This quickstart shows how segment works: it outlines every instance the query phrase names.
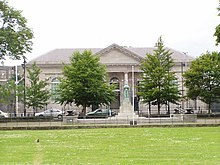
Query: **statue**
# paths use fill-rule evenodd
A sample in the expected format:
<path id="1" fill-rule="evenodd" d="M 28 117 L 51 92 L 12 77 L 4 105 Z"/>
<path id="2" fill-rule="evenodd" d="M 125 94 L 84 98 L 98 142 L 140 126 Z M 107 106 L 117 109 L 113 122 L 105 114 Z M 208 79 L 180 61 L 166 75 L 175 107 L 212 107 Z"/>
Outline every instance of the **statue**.
<path id="1" fill-rule="evenodd" d="M 126 83 L 124 86 L 124 99 L 129 99 L 129 87 Z"/>

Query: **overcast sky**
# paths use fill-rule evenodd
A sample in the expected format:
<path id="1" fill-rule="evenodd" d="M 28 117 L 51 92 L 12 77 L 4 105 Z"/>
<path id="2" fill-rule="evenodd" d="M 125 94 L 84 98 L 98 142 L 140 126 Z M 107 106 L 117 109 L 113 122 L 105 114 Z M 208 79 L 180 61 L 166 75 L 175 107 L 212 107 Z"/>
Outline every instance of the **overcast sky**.
<path id="1" fill-rule="evenodd" d="M 219 0 L 8 0 L 10 6 L 23 11 L 22 14 L 28 21 L 28 27 L 32 29 L 35 37 L 33 40 L 33 52 L 26 55 L 29 61 L 54 49 L 61 48 L 104 48 L 114 43 L 122 46 L 143 47 L 153 47 L 160 35 L 162 36 L 165 46 L 178 50 L 182 52 L 186 52 L 191 56 L 196 57 L 207 51 L 219 51 L 220 47 L 215 47 L 215 39 L 213 36 L 215 28 L 220 22 L 220 18 L 216 9 L 219 4 Z M 15 64 L 8 61 L 4 64 L 9 65 Z"/>

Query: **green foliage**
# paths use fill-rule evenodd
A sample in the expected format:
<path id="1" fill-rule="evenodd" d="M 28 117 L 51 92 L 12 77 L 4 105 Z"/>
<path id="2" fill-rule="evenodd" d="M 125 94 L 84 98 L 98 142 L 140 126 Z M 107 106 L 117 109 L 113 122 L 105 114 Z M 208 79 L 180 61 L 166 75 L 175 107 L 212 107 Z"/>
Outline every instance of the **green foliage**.
<path id="1" fill-rule="evenodd" d="M 215 29 L 215 31 L 214 35 L 216 38 L 216 47 L 220 42 L 220 23 Z"/>
<path id="2" fill-rule="evenodd" d="M 216 38 L 216 45 L 217 47 L 220 42 L 220 24 L 215 28 L 215 32 L 214 35 Z M 218 16 L 220 16 L 220 5 L 217 9 L 219 12 Z"/>
<path id="3" fill-rule="evenodd" d="M 220 142 L 220 127 L 184 127 L 178 128 L 172 127 L 174 128 L 127 128 L 83 129 L 49 130 L 26 130 L 0 131 L 1 143 L 0 155 L 5 155 L 0 158 L 0 164 L 57 164 L 61 165 L 74 164 L 88 165 L 89 164 L 95 165 L 100 164 L 107 165 L 114 165 L 118 164 L 125 165 L 179 165 L 190 165 L 194 164 L 201 165 L 218 165 L 220 161 L 220 154 L 219 150 Z M 40 143 L 36 143 L 36 139 L 40 139 Z"/>
<path id="4" fill-rule="evenodd" d="M 22 84 L 18 84 L 16 87 L 15 78 L 13 75 L 12 78 L 8 80 L 5 84 L 0 84 L 0 103 L 4 105 L 7 105 L 14 106 L 15 102 L 15 95 L 16 95 L 19 97 L 17 98 L 21 98 L 23 94 L 22 91 L 23 93 L 23 86 Z M 9 110 L 11 110 L 15 107 L 11 107 L 11 109 Z"/>
<path id="5" fill-rule="evenodd" d="M 11 104 L 13 101 L 14 103 L 15 97 L 15 81 L 11 79 L 12 80 L 8 80 L 5 84 L 0 85 L 0 103 L 6 104 L 4 105 Z"/>
<path id="6" fill-rule="evenodd" d="M 196 99 L 197 97 L 209 105 L 209 114 L 210 112 L 211 103 L 218 101 L 220 98 L 220 54 L 217 52 L 211 52 L 213 53 L 206 52 L 208 53 L 204 54 L 192 62 L 192 63 L 189 70 L 185 72 L 183 76 L 185 77 L 185 84 L 188 89 L 187 92 L 187 96 L 191 99 Z"/>
<path id="7" fill-rule="evenodd" d="M 30 84 L 30 85 L 26 87 L 26 103 L 27 107 L 32 107 L 35 112 L 38 108 L 42 108 L 46 105 L 49 98 L 50 98 L 50 94 L 49 90 L 46 89 L 46 87 L 48 84 L 46 80 L 40 80 L 39 76 L 41 72 L 40 68 L 35 63 L 30 67 L 32 68 L 28 69 L 27 68 L 28 74 L 27 78 L 28 77 Z"/>
<path id="8" fill-rule="evenodd" d="M 86 113 L 85 110 L 86 107 L 92 105 L 102 105 L 100 104 L 108 105 L 112 100 L 113 102 L 114 96 L 113 87 L 108 84 L 106 70 L 105 66 L 100 63 L 98 57 L 92 55 L 91 51 L 85 50 L 82 54 L 79 52 L 74 52 L 70 60 L 72 64 L 68 65 L 65 65 L 63 71 L 64 77 L 60 79 L 61 83 L 59 85 L 57 92 L 59 96 L 56 102 L 63 104 L 73 103 L 78 106 L 83 105 L 83 113 Z"/>
<path id="9" fill-rule="evenodd" d="M 143 70 L 142 81 L 140 82 L 139 91 L 141 92 L 137 93 L 142 97 L 144 102 L 148 104 L 151 103 L 154 105 L 158 105 L 158 114 L 160 114 L 160 108 L 162 104 L 166 104 L 169 102 L 176 104 L 179 98 L 179 95 L 178 86 L 176 82 L 177 79 L 171 69 L 174 65 L 174 63 L 171 57 L 172 53 L 168 50 L 165 49 L 164 46 L 161 36 L 157 43 L 155 51 L 154 49 L 154 54 L 146 54 L 146 58 L 142 61 L 141 66 L 141 70 Z"/>
<path id="10" fill-rule="evenodd" d="M 32 50 L 32 43 L 31 39 L 33 38 L 33 34 L 31 30 L 26 26 L 27 22 L 27 20 L 21 15 L 21 11 L 16 10 L 8 5 L 6 1 L 2 0 L 4 1 L 0 1 L 0 60 L 4 60 L 6 56 L 8 56 L 13 59 L 20 59 L 23 54 Z"/>

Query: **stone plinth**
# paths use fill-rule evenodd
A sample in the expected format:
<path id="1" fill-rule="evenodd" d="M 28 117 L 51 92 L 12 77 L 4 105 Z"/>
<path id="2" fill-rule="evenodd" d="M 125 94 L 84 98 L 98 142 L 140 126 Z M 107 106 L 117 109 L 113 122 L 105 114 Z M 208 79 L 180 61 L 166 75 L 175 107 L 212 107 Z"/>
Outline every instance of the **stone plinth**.
<path id="1" fill-rule="evenodd" d="M 135 115 L 134 112 L 133 107 L 130 102 L 129 99 L 124 99 L 124 101 L 123 101 L 121 106 L 120 107 L 119 112 L 117 116 L 117 118 L 129 119 L 138 118 L 138 115 Z"/>
<path id="2" fill-rule="evenodd" d="M 77 123 L 77 116 L 63 116 L 63 124 L 73 124 Z"/>
<path id="3" fill-rule="evenodd" d="M 174 119 L 177 119 L 184 122 L 196 122 L 197 120 L 197 114 L 171 114 L 170 117 Z"/>

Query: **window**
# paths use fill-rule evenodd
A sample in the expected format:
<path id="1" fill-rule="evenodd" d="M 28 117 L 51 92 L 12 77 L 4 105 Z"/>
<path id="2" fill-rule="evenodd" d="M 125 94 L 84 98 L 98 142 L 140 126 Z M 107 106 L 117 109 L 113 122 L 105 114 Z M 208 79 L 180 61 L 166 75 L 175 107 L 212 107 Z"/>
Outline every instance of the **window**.
<path id="1" fill-rule="evenodd" d="M 111 77 L 110 84 L 114 84 L 115 85 L 115 89 L 118 90 L 120 89 L 120 85 L 119 80 L 117 77 L 113 77 L 112 79 Z"/>
<path id="2" fill-rule="evenodd" d="M 57 78 L 53 78 L 55 79 L 52 79 L 51 84 L 51 90 L 52 98 L 51 96 L 52 100 L 55 100 L 58 96 L 56 93 L 56 91 L 60 82 Z"/>

